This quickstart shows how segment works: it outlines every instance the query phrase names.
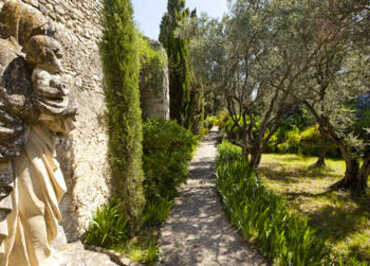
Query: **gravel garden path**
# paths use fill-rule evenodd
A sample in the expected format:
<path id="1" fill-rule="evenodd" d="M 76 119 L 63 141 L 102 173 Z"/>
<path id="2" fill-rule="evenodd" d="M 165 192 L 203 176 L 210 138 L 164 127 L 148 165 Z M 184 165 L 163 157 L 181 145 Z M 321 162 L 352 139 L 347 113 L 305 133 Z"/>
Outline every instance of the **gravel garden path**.
<path id="1" fill-rule="evenodd" d="M 217 131 L 214 127 L 205 138 L 198 149 L 191 163 L 190 174 L 187 184 L 182 186 L 180 190 L 181 196 L 177 198 L 170 214 L 166 222 L 161 229 L 159 242 L 160 246 L 160 260 L 159 265 L 178 266 L 193 266 L 198 265 L 207 266 L 220 265 L 231 266 L 254 265 L 267 265 L 262 257 L 253 249 L 249 247 L 242 239 L 226 219 L 215 187 L 214 166 L 216 157 Z"/>

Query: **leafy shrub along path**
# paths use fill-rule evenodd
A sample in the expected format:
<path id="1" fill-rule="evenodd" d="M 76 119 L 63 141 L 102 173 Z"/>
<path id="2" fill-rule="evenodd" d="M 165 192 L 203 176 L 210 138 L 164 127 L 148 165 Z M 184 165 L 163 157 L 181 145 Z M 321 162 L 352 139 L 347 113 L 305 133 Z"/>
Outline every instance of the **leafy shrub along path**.
<path id="1" fill-rule="evenodd" d="M 160 265 L 178 265 L 185 266 L 202 265 L 206 266 L 221 265 L 229 266 L 250 265 L 264 265 L 265 263 L 263 259 L 254 249 L 248 248 L 246 244 L 231 225 L 226 219 L 220 202 L 215 189 L 215 180 L 213 176 L 216 156 L 216 131 L 213 129 L 202 142 L 191 163 L 190 174 L 187 184 L 182 186 L 180 190 L 181 196 L 177 198 L 169 217 L 166 222 L 162 227 L 159 241 L 160 247 Z"/>

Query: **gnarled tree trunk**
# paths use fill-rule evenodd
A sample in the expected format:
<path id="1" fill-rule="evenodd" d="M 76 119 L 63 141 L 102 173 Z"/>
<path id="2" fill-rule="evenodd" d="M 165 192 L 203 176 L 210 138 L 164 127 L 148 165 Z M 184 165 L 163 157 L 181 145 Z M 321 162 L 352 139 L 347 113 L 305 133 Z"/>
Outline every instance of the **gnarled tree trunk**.
<path id="1" fill-rule="evenodd" d="M 246 162 L 249 162 L 249 152 L 247 147 L 248 146 L 244 144 L 242 147 L 242 153 L 243 157 Z"/>
<path id="2" fill-rule="evenodd" d="M 252 169 L 257 169 L 260 163 L 262 154 L 262 149 L 261 149 L 257 147 L 255 148 L 254 148 L 251 154 L 251 159 L 249 164 Z"/>
<path id="3" fill-rule="evenodd" d="M 348 190 L 356 194 L 361 194 L 365 192 L 367 188 L 367 183 L 370 172 L 370 157 L 365 159 L 363 164 L 361 168 L 359 163 L 357 159 L 347 158 L 345 156 L 346 168 L 345 177 L 330 187 L 333 189 L 337 189 Z"/>
<path id="4" fill-rule="evenodd" d="M 321 168 L 326 166 L 325 161 L 326 156 L 327 152 L 327 151 L 328 150 L 324 149 L 316 163 L 312 166 L 315 168 Z"/>

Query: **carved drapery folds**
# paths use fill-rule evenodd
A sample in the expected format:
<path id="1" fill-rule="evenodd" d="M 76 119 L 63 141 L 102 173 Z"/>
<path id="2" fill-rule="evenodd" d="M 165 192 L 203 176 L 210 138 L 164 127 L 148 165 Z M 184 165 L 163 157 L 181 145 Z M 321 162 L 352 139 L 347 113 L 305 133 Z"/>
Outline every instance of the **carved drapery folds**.
<path id="1" fill-rule="evenodd" d="M 0 265 L 50 265 L 51 252 L 48 244 L 55 236 L 55 221 L 60 219 L 58 203 L 65 191 L 65 186 L 59 165 L 55 160 L 54 135 L 59 133 L 68 134 L 73 128 L 73 120 L 76 114 L 76 109 L 70 108 L 68 78 L 64 73 L 61 63 L 62 51 L 60 44 L 53 38 L 55 32 L 51 26 L 38 11 L 20 2 L 14 0 L 10 0 L 5 2 L 0 14 L 0 90 Z M 30 248 L 28 239 L 22 239 L 31 234 L 36 245 L 42 246 L 42 251 Z M 27 213 L 37 214 L 38 218 L 31 220 L 27 218 Z M 18 241 L 24 245 L 22 252 L 13 249 L 20 249 Z M 35 233 L 33 226 L 41 227 Z M 12 257 L 11 253 L 16 253 L 17 257 Z"/>

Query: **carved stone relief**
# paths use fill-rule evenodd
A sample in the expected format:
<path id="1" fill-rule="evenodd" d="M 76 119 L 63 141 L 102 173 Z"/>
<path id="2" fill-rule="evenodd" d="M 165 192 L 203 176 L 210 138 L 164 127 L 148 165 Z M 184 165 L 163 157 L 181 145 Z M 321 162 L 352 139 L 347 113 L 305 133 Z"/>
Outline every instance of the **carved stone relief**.
<path id="1" fill-rule="evenodd" d="M 62 220 L 58 205 L 67 189 L 59 164 L 55 158 L 55 138 L 57 134 L 66 135 L 74 128 L 73 121 L 77 111 L 69 106 L 69 77 L 64 73 L 61 63 L 63 53 L 60 45 L 53 37 L 55 32 L 38 11 L 15 0 L 10 0 L 5 2 L 0 14 L 0 160 L 0 266 L 39 265 L 58 265 L 58 257 L 50 247 L 51 241 L 56 238 L 58 221 Z"/>

